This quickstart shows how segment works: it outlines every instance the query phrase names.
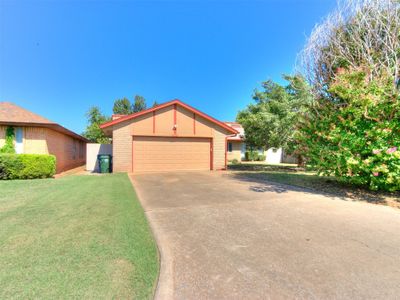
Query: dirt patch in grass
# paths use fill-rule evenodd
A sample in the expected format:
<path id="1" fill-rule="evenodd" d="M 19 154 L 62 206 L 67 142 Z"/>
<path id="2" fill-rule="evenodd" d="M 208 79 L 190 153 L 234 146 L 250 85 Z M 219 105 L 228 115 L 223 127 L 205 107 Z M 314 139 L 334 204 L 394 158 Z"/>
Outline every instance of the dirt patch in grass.
<path id="1" fill-rule="evenodd" d="M 267 181 L 280 183 L 310 189 L 314 191 L 338 197 L 344 200 L 365 201 L 370 203 L 386 205 L 400 209 L 400 192 L 389 193 L 391 192 L 372 191 L 365 188 L 345 184 L 338 181 L 334 177 L 318 176 L 313 170 L 307 170 L 303 168 L 299 168 L 295 165 L 274 165 L 249 163 L 244 163 L 236 165 L 230 165 L 229 169 L 236 178 L 243 179 L 252 179 L 258 181 Z"/>
<path id="2" fill-rule="evenodd" d="M 129 274 L 132 274 L 134 268 L 133 267 L 132 263 L 127 260 L 123 259 L 117 259 L 112 261 L 110 266 L 111 270 L 112 289 L 114 292 L 111 296 L 117 299 L 128 299 L 132 295 L 134 295 L 132 288 L 131 282 L 132 278 L 130 278 Z"/>

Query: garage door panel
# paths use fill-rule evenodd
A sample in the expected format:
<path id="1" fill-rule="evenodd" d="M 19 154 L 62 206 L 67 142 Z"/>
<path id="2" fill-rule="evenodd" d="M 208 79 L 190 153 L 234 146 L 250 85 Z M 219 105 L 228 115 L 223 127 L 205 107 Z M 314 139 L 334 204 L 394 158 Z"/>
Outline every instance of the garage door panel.
<path id="1" fill-rule="evenodd" d="M 134 137 L 133 144 L 133 168 L 134 172 L 159 171 L 197 170 L 210 170 L 210 139 L 206 138 L 202 138 L 148 137 Z"/>

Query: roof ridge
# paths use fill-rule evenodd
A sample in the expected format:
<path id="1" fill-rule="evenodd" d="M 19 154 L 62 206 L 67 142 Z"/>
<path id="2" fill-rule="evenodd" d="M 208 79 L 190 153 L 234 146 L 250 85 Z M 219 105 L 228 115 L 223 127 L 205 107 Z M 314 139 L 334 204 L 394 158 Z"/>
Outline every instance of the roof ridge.
<path id="1" fill-rule="evenodd" d="M 151 108 L 138 112 L 113 120 L 104 123 L 100 125 L 101 129 L 123 122 L 154 111 L 167 107 L 171 105 L 179 105 L 203 117 L 225 129 L 234 133 L 237 133 L 237 130 L 226 124 L 204 113 L 185 103 L 178 99 L 174 99 L 163 103 Z"/>
<path id="2" fill-rule="evenodd" d="M 42 116 L 36 113 L 22 107 L 12 102 L 6 101 L 1 101 L 0 104 L 0 111 L 4 111 L 6 115 L 0 116 L 0 121 L 14 121 L 32 123 L 40 123 L 57 124 L 57 123 Z M 17 108 L 20 111 L 16 111 Z M 7 120 L 7 116 L 9 117 Z"/>

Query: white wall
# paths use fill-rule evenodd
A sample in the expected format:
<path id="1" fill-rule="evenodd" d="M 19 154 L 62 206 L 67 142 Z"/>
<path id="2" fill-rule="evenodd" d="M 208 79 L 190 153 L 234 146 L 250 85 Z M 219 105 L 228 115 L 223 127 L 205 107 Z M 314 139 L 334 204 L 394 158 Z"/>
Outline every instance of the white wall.
<path id="1" fill-rule="evenodd" d="M 277 148 L 279 149 L 273 148 L 271 148 L 266 151 L 266 162 L 270 164 L 277 164 L 281 163 L 282 157 L 282 148 Z"/>
<path id="2" fill-rule="evenodd" d="M 87 152 L 86 166 L 86 170 L 91 171 L 95 171 L 95 172 L 99 171 L 98 166 L 99 168 L 97 161 L 97 155 L 100 154 L 108 154 L 112 155 L 112 145 L 110 144 L 104 144 L 88 143 L 87 145 L 87 149 L 86 154 Z"/>

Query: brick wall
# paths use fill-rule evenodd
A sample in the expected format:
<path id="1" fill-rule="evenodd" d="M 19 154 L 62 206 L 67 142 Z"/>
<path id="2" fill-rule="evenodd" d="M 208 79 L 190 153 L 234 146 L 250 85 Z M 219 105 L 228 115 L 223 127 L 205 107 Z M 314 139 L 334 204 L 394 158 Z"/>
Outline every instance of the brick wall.
<path id="1" fill-rule="evenodd" d="M 220 129 L 218 127 L 214 128 L 214 134 L 213 143 L 214 141 L 213 149 L 213 153 L 214 157 L 213 166 L 214 170 L 220 170 L 225 168 L 225 147 L 226 149 L 225 140 L 226 134 L 225 130 Z"/>
<path id="2" fill-rule="evenodd" d="M 46 129 L 45 138 L 47 146 L 48 153 L 56 156 L 57 160 L 57 173 L 65 171 L 85 164 L 86 160 L 86 143 L 77 139 L 71 137 L 50 129 Z"/>
<path id="3" fill-rule="evenodd" d="M 0 126 L 0 148 L 4 146 L 5 142 L 5 137 L 6 127 L 4 126 Z"/>
<path id="4" fill-rule="evenodd" d="M 48 130 L 47 128 L 33 127 L 24 127 L 23 136 L 23 145 L 24 153 L 33 154 L 48 154 L 47 140 L 46 139 Z"/>
<path id="5" fill-rule="evenodd" d="M 132 125 L 132 121 L 130 122 L 123 122 L 118 124 L 114 126 L 113 135 L 113 143 L 112 141 L 113 149 L 113 172 L 131 172 L 132 170 Z"/>
<path id="6" fill-rule="evenodd" d="M 232 144 L 232 152 L 227 152 L 227 157 L 228 161 L 235 159 L 239 161 L 241 161 L 242 157 L 241 154 L 242 142 L 231 142 Z"/>

